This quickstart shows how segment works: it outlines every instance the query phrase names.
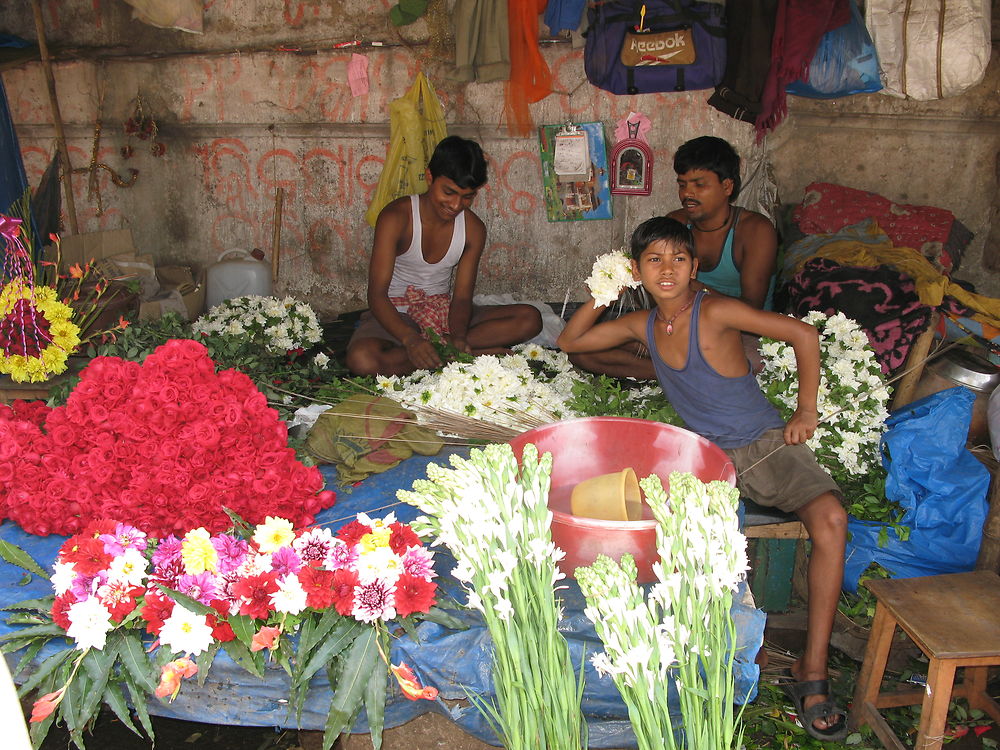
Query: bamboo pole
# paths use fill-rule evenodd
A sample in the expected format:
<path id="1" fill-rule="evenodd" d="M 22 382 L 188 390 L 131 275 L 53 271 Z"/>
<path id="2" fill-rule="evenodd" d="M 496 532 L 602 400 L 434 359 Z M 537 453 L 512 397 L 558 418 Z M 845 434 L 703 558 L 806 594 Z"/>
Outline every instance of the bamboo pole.
<path id="1" fill-rule="evenodd" d="M 283 187 L 277 187 L 275 194 L 275 201 L 271 250 L 272 268 L 272 283 L 276 283 L 278 278 L 279 270 L 280 244 L 282 215 L 283 209 Z"/>
<path id="2" fill-rule="evenodd" d="M 62 162 L 62 176 L 63 180 L 67 213 L 72 234 L 78 234 L 79 230 L 72 187 L 72 176 L 73 170 L 66 142 L 51 63 L 51 59 L 47 45 L 44 22 L 39 0 L 31 0 L 42 66 L 46 78 L 48 94 L 57 140 L 57 147 L 60 153 Z"/>

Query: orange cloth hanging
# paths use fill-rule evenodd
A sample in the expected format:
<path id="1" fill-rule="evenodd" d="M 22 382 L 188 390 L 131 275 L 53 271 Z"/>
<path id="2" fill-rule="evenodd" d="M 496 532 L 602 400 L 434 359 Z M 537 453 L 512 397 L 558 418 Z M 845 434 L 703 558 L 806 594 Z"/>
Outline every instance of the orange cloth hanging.
<path id="1" fill-rule="evenodd" d="M 545 9 L 548 0 L 508 0 L 508 15 L 511 67 L 510 78 L 506 85 L 505 112 L 509 131 L 513 136 L 529 136 L 535 127 L 527 104 L 542 100 L 552 92 L 551 72 L 540 51 L 538 41 L 539 16 Z"/>

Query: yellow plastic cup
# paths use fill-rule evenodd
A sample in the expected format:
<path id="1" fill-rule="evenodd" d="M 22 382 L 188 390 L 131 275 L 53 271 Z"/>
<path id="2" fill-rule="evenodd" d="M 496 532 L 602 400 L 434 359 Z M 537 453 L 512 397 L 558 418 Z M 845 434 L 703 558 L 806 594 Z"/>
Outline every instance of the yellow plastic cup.
<path id="1" fill-rule="evenodd" d="M 640 487 L 634 470 L 630 467 L 618 472 L 600 475 L 584 480 L 575 485 L 571 493 L 571 513 L 576 516 L 613 521 L 638 521 L 642 519 L 642 504 Z"/>

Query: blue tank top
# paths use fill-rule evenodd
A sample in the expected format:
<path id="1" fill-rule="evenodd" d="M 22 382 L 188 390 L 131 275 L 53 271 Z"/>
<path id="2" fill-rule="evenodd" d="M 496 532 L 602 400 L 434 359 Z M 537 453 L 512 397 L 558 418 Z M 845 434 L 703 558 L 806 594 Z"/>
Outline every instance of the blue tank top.
<path id="1" fill-rule="evenodd" d="M 739 207 L 732 207 L 736 214 L 734 220 L 727 233 L 718 263 L 715 268 L 710 271 L 699 270 L 697 274 L 697 280 L 714 289 L 724 294 L 738 298 L 742 297 L 742 290 L 740 272 L 736 266 L 733 257 L 733 244 L 736 228 L 743 210 Z M 771 310 L 773 306 L 773 295 L 775 283 L 775 279 L 772 275 L 764 303 L 763 309 Z M 692 229 L 690 222 L 687 228 Z"/>
<path id="2" fill-rule="evenodd" d="M 699 322 L 701 302 L 705 295 L 705 291 L 698 291 L 693 305 L 689 333 L 687 361 L 682 369 L 675 369 L 666 364 L 660 356 L 655 343 L 654 332 L 656 308 L 650 312 L 647 322 L 647 344 L 658 380 L 669 401 L 683 419 L 689 429 L 725 449 L 741 447 L 754 441 L 766 430 L 784 426 L 784 422 L 775 408 L 762 393 L 752 372 L 740 377 L 723 377 L 708 364 L 701 353 L 699 341 Z"/>

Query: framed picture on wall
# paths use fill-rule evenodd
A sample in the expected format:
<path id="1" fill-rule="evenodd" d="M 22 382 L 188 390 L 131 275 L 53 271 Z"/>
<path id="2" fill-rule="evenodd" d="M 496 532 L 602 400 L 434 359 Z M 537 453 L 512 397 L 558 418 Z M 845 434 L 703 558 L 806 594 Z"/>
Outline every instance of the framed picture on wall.
<path id="1" fill-rule="evenodd" d="M 612 207 L 607 152 L 603 123 L 598 122 L 556 124 L 539 127 L 539 137 L 543 190 L 547 219 L 551 222 L 604 219 L 612 219 Z"/>
<path id="2" fill-rule="evenodd" d="M 646 142 L 635 137 L 624 138 L 616 144 L 612 152 L 611 163 L 611 194 L 651 195 L 652 186 L 652 174 L 653 156 L 651 150 Z"/>

